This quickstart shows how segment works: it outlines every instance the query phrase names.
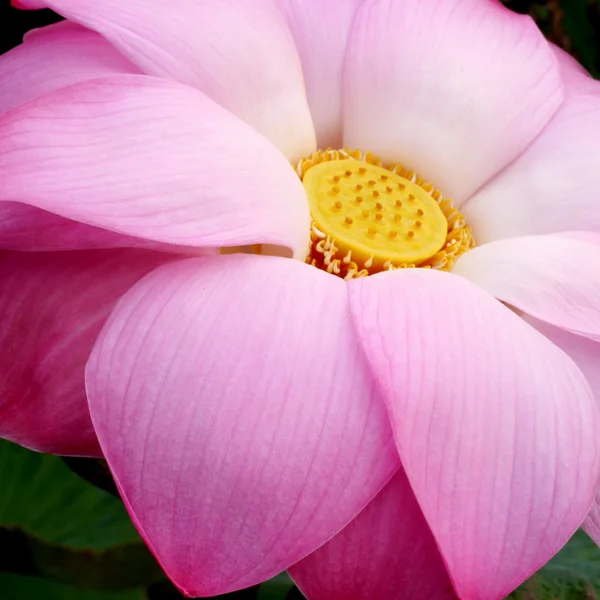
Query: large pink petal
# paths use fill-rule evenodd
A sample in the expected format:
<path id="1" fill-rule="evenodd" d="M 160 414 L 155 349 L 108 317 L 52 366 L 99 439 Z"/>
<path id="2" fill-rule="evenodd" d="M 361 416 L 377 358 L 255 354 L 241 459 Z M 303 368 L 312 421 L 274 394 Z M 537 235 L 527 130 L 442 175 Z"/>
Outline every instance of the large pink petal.
<path id="1" fill-rule="evenodd" d="M 600 232 L 600 206 L 598 199 L 600 192 L 600 141 L 597 133 L 600 129 L 600 84 L 595 84 L 597 94 L 568 93 L 565 102 L 541 134 L 520 157 L 481 189 L 462 209 L 479 243 L 523 235 L 550 233 L 571 230 L 589 230 Z"/>
<path id="2" fill-rule="evenodd" d="M 562 101 L 562 87 L 555 56 L 531 19 L 513 13 L 494 0 L 365 0 L 359 9 L 349 40 L 344 79 L 344 145 L 369 150 L 390 162 L 400 162 L 434 183 L 460 204 L 482 184 L 520 154 L 545 125 Z"/>
<path id="3" fill-rule="evenodd" d="M 106 250 L 102 251 L 48 253 L 0 253 L 0 419 L 0 436 L 36 450 L 61 454 L 101 455 L 89 415 L 84 385 L 84 367 L 99 332 L 119 297 L 146 273 L 170 258 L 166 255 L 133 250 L 125 251 Z"/>
<path id="4" fill-rule="evenodd" d="M 27 35 L 24 43 L 0 56 L 0 113 L 5 112 L 38 96 L 81 81 L 110 75 L 128 73 L 139 73 L 139 69 L 119 53 L 99 34 L 67 21 L 64 21 L 35 31 L 32 35 Z"/>
<path id="5" fill-rule="evenodd" d="M 400 470 L 371 503 L 347 526 L 329 542 L 289 569 L 290 574 L 308 600 L 450 600 L 456 597 L 435 542 L 412 491 L 404 471 Z"/>
<path id="6" fill-rule="evenodd" d="M 196 255 L 208 255 L 218 253 L 218 248 L 195 248 L 165 244 L 131 236 L 124 235 L 68 219 L 23 203 L 11 202 L 0 202 L 0 248 L 11 250 L 28 251 L 55 251 L 112 248 L 142 248 Z"/>
<path id="7" fill-rule="evenodd" d="M 283 258 L 232 255 L 185 261 L 154 272 L 131 291 L 118 306 L 100 338 L 87 369 L 87 386 L 93 421 L 103 449 L 135 522 L 169 576 L 190 596 L 214 595 L 255 584 L 278 573 L 320 546 L 348 523 L 376 494 L 400 466 L 386 413 L 353 332 L 344 282 L 303 263 Z"/>
<path id="8" fill-rule="evenodd" d="M 531 318 L 525 319 L 540 331 L 555 344 L 567 353 L 576 363 L 586 377 L 591 387 L 598 405 L 600 405 L 600 343 L 591 340 L 565 331 Z M 600 486 L 596 493 L 596 497 L 591 510 L 583 524 L 583 528 L 600 547 Z"/>
<path id="9" fill-rule="evenodd" d="M 247 122 L 268 138 L 293 162 L 315 150 L 315 136 L 305 93 L 300 62 L 290 31 L 274 0 L 171 0 L 167 3 L 162 0 L 102 0 L 86 2 L 79 0 L 26 0 L 18 3 L 19 7 L 39 8 L 45 6 L 100 33 L 146 73 L 192 85 Z"/>
<path id="10" fill-rule="evenodd" d="M 387 404 L 400 456 L 413 490 L 436 539 L 458 596 L 472 600 L 500 600 L 543 564 L 569 539 L 583 520 L 592 503 L 600 469 L 598 434 L 600 419 L 586 379 L 569 357 L 507 308 L 473 284 L 449 273 L 417 269 L 383 274 L 349 283 L 351 309 L 360 339 Z"/>
<path id="11" fill-rule="evenodd" d="M 23 44 L 0 56 L 0 114 L 41 95 L 78 82 L 114 74 L 139 72 L 138 68 L 121 55 L 100 35 L 68 21 L 64 21 L 28 33 Z M 145 240 L 119 235 L 65 219 L 29 206 L 12 203 L 2 203 L 0 207 L 0 247 L 18 250 L 46 250 L 147 245 Z"/>
<path id="12" fill-rule="evenodd" d="M 462 256 L 454 266 L 453 272 L 472 281 L 500 300 L 538 319 L 577 334 L 600 341 L 600 234 L 581 235 L 564 233 L 506 239 L 479 246 Z"/>
<path id="13" fill-rule="evenodd" d="M 211 247 L 260 243 L 281 245 L 304 257 L 308 246 L 309 222 L 308 206 L 303 188 L 293 169 L 277 149 L 248 126 L 193 88 L 141 75 L 123 75 L 83 83 L 48 94 L 0 117 L 0 199 L 24 202 L 79 221 L 123 233 L 174 244 Z"/>
<path id="14" fill-rule="evenodd" d="M 342 72 L 349 32 L 353 19 L 361 0 L 280 0 L 295 40 L 301 59 L 308 100 L 316 132 L 317 144 L 320 148 L 341 148 L 343 143 L 342 132 Z"/>

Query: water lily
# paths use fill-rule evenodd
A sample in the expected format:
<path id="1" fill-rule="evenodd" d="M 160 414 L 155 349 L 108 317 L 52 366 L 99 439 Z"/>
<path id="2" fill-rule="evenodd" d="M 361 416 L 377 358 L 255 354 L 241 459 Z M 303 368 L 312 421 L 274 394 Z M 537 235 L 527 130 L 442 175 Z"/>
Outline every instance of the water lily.
<path id="1" fill-rule="evenodd" d="M 309 600 L 409 598 L 500 600 L 548 560 L 581 524 L 600 541 L 600 513 L 594 502 L 600 466 L 597 438 L 600 340 L 600 177 L 598 170 L 599 88 L 577 64 L 547 43 L 529 18 L 514 15 L 493 0 L 209 0 L 146 1 L 18 0 L 21 8 L 50 7 L 70 20 L 32 34 L 0 64 L 0 210 L 6 274 L 29 282 L 21 296 L 0 298 L 12 315 L 2 325 L 14 348 L 28 317 L 45 305 L 54 330 L 63 322 L 65 335 L 46 335 L 37 349 L 34 335 L 20 359 L 37 374 L 43 363 L 45 401 L 80 411 L 82 365 L 94 345 L 86 370 L 86 388 L 94 430 L 136 526 L 172 580 L 190 596 L 208 596 L 256 584 L 287 568 Z M 10 414 L 27 414 L 2 434 L 27 444 L 37 417 L 26 409 L 32 395 L 16 394 Z M 3 349 L 3 385 L 13 390 L 14 362 Z M 64 438 L 76 425 L 66 417 L 66 425 L 52 434 Z M 58 253 L 22 255 L 21 250 L 70 250 Z M 183 251 L 210 256 L 173 258 Z"/>

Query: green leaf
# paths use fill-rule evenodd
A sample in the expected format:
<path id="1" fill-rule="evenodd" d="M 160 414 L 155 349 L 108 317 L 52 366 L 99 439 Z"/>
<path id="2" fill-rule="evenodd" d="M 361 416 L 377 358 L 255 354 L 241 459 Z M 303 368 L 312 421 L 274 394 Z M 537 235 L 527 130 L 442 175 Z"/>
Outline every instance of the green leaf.
<path id="1" fill-rule="evenodd" d="M 286 573 L 282 573 L 261 585 L 257 598 L 257 600 L 285 600 L 287 597 L 290 590 L 294 588 L 294 584 Z"/>
<path id="2" fill-rule="evenodd" d="M 26 577 L 4 573 L 0 573 L 0 587 L 2 600 L 119 600 L 146 600 L 146 596 L 141 589 L 124 592 L 103 592 L 89 591 L 83 592 L 79 589 L 34 577 Z"/>
<path id="3" fill-rule="evenodd" d="M 578 531 L 561 551 L 522 586 L 508 598 L 516 600 L 591 600 L 600 599 L 600 550 L 590 538 L 582 531 Z"/>
<path id="4" fill-rule="evenodd" d="M 72 472 L 60 458 L 32 452 L 9 442 L 0 439 L 0 479 L 2 490 L 0 497 L 0 540 L 5 549 L 8 543 L 9 552 L 2 552 L 0 559 L 0 571 L 24 571 L 18 565 L 29 565 L 29 571 L 83 588 L 100 589 L 122 589 L 149 584 L 165 577 L 134 528 L 120 500 L 89 484 Z"/>
<path id="5" fill-rule="evenodd" d="M 74 457 L 70 457 L 62 456 L 61 458 L 66 465 L 75 473 L 83 479 L 118 498 L 120 497 L 115 483 L 106 460 L 98 458 Z"/>

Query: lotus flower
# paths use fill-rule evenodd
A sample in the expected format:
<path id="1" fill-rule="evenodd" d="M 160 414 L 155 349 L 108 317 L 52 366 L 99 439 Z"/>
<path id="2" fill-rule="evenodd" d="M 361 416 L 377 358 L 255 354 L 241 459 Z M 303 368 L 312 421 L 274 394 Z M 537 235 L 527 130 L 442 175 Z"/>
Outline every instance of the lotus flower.
<path id="1" fill-rule="evenodd" d="M 172 580 L 189 596 L 213 595 L 251 586 L 287 569 L 309 600 L 501 599 L 547 561 L 581 525 L 600 542 L 598 417 L 600 316 L 599 87 L 576 63 L 546 42 L 529 18 L 514 15 L 493 0 L 46 0 L 18 0 L 21 8 L 51 7 L 69 20 L 32 33 L 0 62 L 0 222 L 2 247 L 2 435 L 41 450 L 105 455 L 134 523 Z M 84 401 L 83 368 L 85 361 L 89 415 Z"/>

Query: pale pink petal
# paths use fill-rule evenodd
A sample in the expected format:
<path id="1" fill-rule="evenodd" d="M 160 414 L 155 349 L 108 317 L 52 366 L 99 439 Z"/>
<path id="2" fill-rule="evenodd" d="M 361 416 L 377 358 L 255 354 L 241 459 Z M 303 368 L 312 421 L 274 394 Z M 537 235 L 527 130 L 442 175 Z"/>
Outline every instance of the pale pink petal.
<path id="1" fill-rule="evenodd" d="M 598 546 L 600 546 L 600 487 L 597 487 L 594 503 L 582 526 L 583 530 L 587 533 Z"/>
<path id="2" fill-rule="evenodd" d="M 119 53 L 99 34 L 67 21 L 64 21 L 35 31 L 34 35 L 27 35 L 24 43 L 0 56 L 0 114 L 41 95 L 72 84 L 94 78 L 126 73 L 138 73 L 139 69 Z"/>
<path id="3" fill-rule="evenodd" d="M 600 344 L 587 338 L 572 334 L 532 318 L 526 316 L 528 322 L 569 355 L 576 363 L 587 379 L 598 405 L 600 405 Z M 596 492 L 596 497 L 591 510 L 583 524 L 583 530 L 600 546 L 600 486 Z"/>
<path id="4" fill-rule="evenodd" d="M 170 259 L 167 255 L 134 250 L 124 251 L 107 250 L 101 251 L 45 253 L 0 253 L 0 398 L 0 436 L 39 451 L 55 453 L 99 456 L 101 452 L 90 419 L 84 387 L 84 367 L 99 332 L 119 297 L 132 285 L 152 269 Z"/>
<path id="5" fill-rule="evenodd" d="M 600 234 L 584 236 L 564 233 L 506 239 L 479 246 L 462 256 L 454 266 L 453 273 L 469 279 L 503 302 L 540 320 L 577 334 L 600 341 Z"/>
<path id="6" fill-rule="evenodd" d="M 585 376 L 589 383 L 599 406 L 600 406 L 600 343 L 579 335 L 574 334 L 524 314 L 523 318 L 552 342 L 559 347 L 572 358 Z"/>
<path id="7" fill-rule="evenodd" d="M 308 246 L 310 218 L 305 193 L 297 175 L 280 152 L 259 134 L 191 87 L 141 75 L 123 75 L 83 83 L 50 93 L 0 117 L 0 199 L 27 203 L 69 218 L 122 233 L 174 244 L 211 247 L 260 243 L 271 243 L 289 248 L 303 258 Z"/>
<path id="8" fill-rule="evenodd" d="M 600 82 L 593 78 L 577 60 L 561 48 L 551 43 L 549 43 L 558 61 L 561 76 L 564 86 L 565 97 L 568 98 L 573 95 L 589 93 L 596 94 L 600 92 Z"/>
<path id="9" fill-rule="evenodd" d="M 288 570 L 297 585 L 308 600 L 452 600 L 456 597 L 434 539 L 415 498 L 404 471 L 400 470 L 381 492 L 355 519 L 330 541 Z"/>
<path id="10" fill-rule="evenodd" d="M 29 32 L 26 36 L 23 44 L 0 56 L 0 113 L 5 112 L 38 96 L 78 82 L 114 74 L 139 72 L 138 68 L 121 55 L 100 35 L 68 21 L 58 23 Z M 0 205 L 0 247 L 18 250 L 45 250 L 148 245 L 148 241 L 119 235 L 71 221 L 26 205 L 7 203 Z"/>
<path id="11" fill-rule="evenodd" d="M 349 39 L 345 69 L 343 97 L 345 145 L 371 151 L 387 162 L 401 162 L 435 184 L 460 204 L 493 175 L 518 156 L 539 132 L 559 106 L 562 98 L 562 86 L 555 57 L 531 18 L 513 13 L 494 0 L 365 0 L 359 10 Z"/>
<path id="12" fill-rule="evenodd" d="M 218 253 L 218 248 L 194 248 L 187 246 L 179 246 L 123 235 L 68 219 L 26 204 L 11 202 L 0 202 L 0 248 L 9 250 L 30 251 L 55 251 L 109 248 L 144 248 L 183 254 L 206 255 Z"/>
<path id="13" fill-rule="evenodd" d="M 600 129 L 600 83 L 596 94 L 569 94 L 565 102 L 541 134 L 518 159 L 488 183 L 464 206 L 462 210 L 479 243 L 523 235 L 550 233 L 571 230 L 589 230 L 600 232 L 600 206 L 597 201 L 600 194 L 600 140 L 597 134 Z"/>
<path id="14" fill-rule="evenodd" d="M 315 135 L 306 98 L 299 57 L 285 19 L 274 0 L 171 0 L 167 3 L 162 0 L 103 0 L 92 2 L 77 0 L 49 0 L 42 2 L 19 2 L 20 7 L 48 7 L 70 19 L 97 31 L 146 73 L 192 85 L 199 88 L 215 101 L 247 122 L 268 138 L 293 162 L 315 150 Z"/>
<path id="15" fill-rule="evenodd" d="M 154 272 L 126 295 L 111 317 L 89 361 L 86 380 L 92 418 L 102 446 L 134 521 L 170 578 L 191 597 L 218 594 L 255 584 L 280 572 L 324 543 L 357 515 L 400 467 L 386 412 L 356 340 L 348 310 L 345 282 L 301 262 L 277 257 L 234 255 L 184 261 Z"/>
<path id="16" fill-rule="evenodd" d="M 600 456 L 597 433 L 600 421 L 587 381 L 571 359 L 518 316 L 475 285 L 455 275 L 431 270 L 416 269 L 382 274 L 349 283 L 350 303 L 357 331 L 387 405 L 400 457 L 415 495 L 438 544 L 458 596 L 472 600 L 501 600 L 559 550 L 582 522 L 592 503 L 600 470 Z"/>
<path id="17" fill-rule="evenodd" d="M 26 204 L 14 202 L 0 202 L 0 247 L 4 249 L 26 251 L 48 251 L 119 247 L 131 246 L 137 242 L 143 244 L 148 242 L 140 238 L 125 236 L 64 218 L 57 215 Z"/>
<path id="18" fill-rule="evenodd" d="M 308 100 L 316 132 L 317 144 L 319 148 L 341 148 L 343 143 L 342 132 L 342 72 L 349 32 L 353 19 L 361 0 L 279 0 L 286 15 L 300 55 Z"/>

